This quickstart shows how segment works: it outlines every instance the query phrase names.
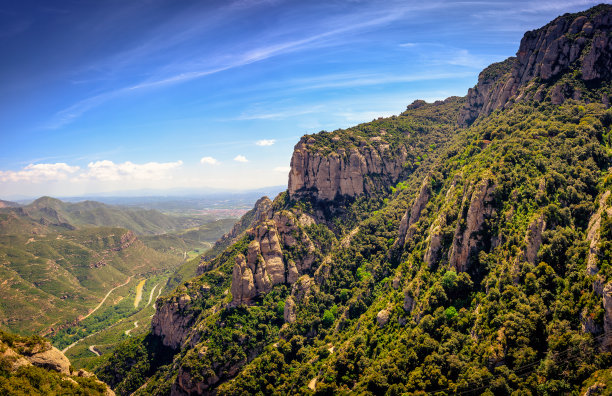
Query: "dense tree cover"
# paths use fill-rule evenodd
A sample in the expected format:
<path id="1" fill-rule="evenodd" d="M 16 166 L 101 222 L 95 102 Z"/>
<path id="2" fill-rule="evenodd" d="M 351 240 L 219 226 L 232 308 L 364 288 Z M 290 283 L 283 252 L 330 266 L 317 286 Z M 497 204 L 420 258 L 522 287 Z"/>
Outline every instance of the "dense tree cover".
<path id="1" fill-rule="evenodd" d="M 159 369 L 138 392 L 164 394 L 179 383 L 202 384 L 198 391 L 225 394 L 455 394 L 575 394 L 612 363 L 612 355 L 605 346 L 611 335 L 605 332 L 602 288 L 612 280 L 612 199 L 602 199 L 612 187 L 610 168 L 612 154 L 612 110 L 600 103 L 602 95 L 610 95 L 610 82 L 588 87 L 574 70 L 554 81 L 535 81 L 525 92 L 545 89 L 544 101 L 521 100 L 476 121 L 468 128 L 457 128 L 456 119 L 464 99 L 454 98 L 431 105 L 417 100 L 400 116 L 377 120 L 353 128 L 313 135 L 313 150 L 323 153 L 361 145 L 364 140 L 382 134 L 392 147 L 407 143 L 413 150 L 406 161 L 404 177 L 397 184 L 367 196 L 324 203 L 305 200 L 292 201 L 285 192 L 275 199 L 272 210 L 311 214 L 323 222 L 303 228 L 317 247 L 317 260 L 309 275 L 315 284 L 299 297 L 286 285 L 280 285 L 248 306 L 232 307 L 229 289 L 234 256 L 247 253 L 248 235 L 213 260 L 207 273 L 180 286 L 175 294 L 194 293 L 205 284 L 218 286 L 210 293 L 191 300 L 196 314 L 192 333 L 171 363 Z M 431 193 L 405 241 L 399 234 L 401 220 L 416 200 L 424 181 Z M 581 92 L 580 99 L 567 99 L 560 106 L 552 103 L 550 93 L 557 83 Z M 296 301 L 296 321 L 284 323 L 283 309 L 289 298 Z M 507 73 L 512 59 L 487 69 L 493 79 L 496 73 Z M 452 256 L 467 245 L 463 268 L 453 265 Z M 285 250 L 286 260 L 299 258 L 305 253 L 298 248 Z M 601 215 L 595 247 L 588 232 Z M 589 259 L 596 268 L 586 271 Z"/>

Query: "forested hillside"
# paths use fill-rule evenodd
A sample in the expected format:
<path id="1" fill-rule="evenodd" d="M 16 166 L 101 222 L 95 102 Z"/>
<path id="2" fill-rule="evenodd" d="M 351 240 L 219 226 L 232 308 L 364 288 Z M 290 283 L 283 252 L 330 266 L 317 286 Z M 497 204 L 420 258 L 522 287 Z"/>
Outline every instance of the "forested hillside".
<path id="1" fill-rule="evenodd" d="M 149 334 L 124 343 L 96 372 L 119 394 L 371 394 L 576 394 L 606 388 L 612 361 L 612 200 L 611 151 L 612 5 L 601 5 L 581 13 L 563 15 L 542 28 L 525 34 L 516 56 L 486 68 L 465 98 L 452 98 L 434 103 L 414 102 L 402 114 L 341 130 L 304 136 L 294 148 L 288 189 L 269 204 L 263 199 L 228 239 L 231 243 L 215 257 L 201 263 L 198 276 L 179 285 L 174 292 L 159 299 Z"/>

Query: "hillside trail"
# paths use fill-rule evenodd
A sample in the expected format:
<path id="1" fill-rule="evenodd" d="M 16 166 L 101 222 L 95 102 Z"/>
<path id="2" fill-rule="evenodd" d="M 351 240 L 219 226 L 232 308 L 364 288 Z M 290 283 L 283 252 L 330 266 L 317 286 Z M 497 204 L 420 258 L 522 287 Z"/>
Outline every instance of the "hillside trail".
<path id="1" fill-rule="evenodd" d="M 101 355 L 95 348 L 96 345 L 90 345 L 88 349 L 97 356 L 101 356 Z"/>
<path id="2" fill-rule="evenodd" d="M 112 288 L 107 293 L 101 302 L 90 312 L 85 316 L 78 321 L 80 321 L 84 320 L 98 310 L 104 303 L 113 291 L 119 288 L 128 284 L 131 280 L 132 276 L 130 275 L 126 281 L 122 284 Z M 76 341 L 69 345 L 60 352 L 65 353 L 74 346 L 82 340 L 92 336 L 100 332 L 101 331 L 98 331 Z"/>
<path id="3" fill-rule="evenodd" d="M 84 320 L 98 310 L 104 303 L 113 291 L 123 286 L 127 285 L 130 281 L 132 277 L 131 274 L 126 281 L 122 284 L 115 287 L 109 290 L 101 302 L 91 311 L 85 316 L 78 321 L 80 321 Z"/>
<path id="4" fill-rule="evenodd" d="M 138 321 L 135 321 L 134 324 L 134 328 L 126 330 L 125 333 L 126 336 L 130 336 L 130 332 L 138 328 L 139 327 L 138 325 Z"/>
<path id="5" fill-rule="evenodd" d="M 145 307 L 145 308 L 149 306 L 150 305 L 152 301 L 153 295 L 156 289 L 159 285 L 159 283 L 155 285 L 151 291 L 149 297 L 147 304 Z"/>

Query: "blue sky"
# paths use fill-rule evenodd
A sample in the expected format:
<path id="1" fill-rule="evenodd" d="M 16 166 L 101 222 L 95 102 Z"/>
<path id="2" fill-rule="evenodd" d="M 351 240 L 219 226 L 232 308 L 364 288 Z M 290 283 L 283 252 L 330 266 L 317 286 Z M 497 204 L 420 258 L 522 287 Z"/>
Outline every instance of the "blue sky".
<path id="1" fill-rule="evenodd" d="M 560 14 L 586 9 L 602 1 L 316 1 L 248 0 L 226 1 L 125 0 L 0 1 L 0 198 L 48 195 L 62 196 L 167 189 L 246 189 L 286 184 L 292 148 L 303 134 L 346 127 L 381 116 L 397 114 L 416 98 L 431 101 L 454 95 L 463 96 L 476 82 L 479 71 L 489 64 L 515 54 L 524 31 L 540 27 Z"/>

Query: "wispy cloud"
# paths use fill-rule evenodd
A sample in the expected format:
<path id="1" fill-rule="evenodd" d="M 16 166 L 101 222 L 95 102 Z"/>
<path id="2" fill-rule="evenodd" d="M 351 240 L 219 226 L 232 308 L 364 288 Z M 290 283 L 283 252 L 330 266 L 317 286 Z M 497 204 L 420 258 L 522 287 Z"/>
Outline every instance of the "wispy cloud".
<path id="1" fill-rule="evenodd" d="M 248 160 L 245 156 L 241 155 L 237 155 L 233 160 L 239 162 L 244 163 L 248 162 Z"/>
<path id="2" fill-rule="evenodd" d="M 290 171 L 290 167 L 286 166 L 278 166 L 280 167 L 275 167 L 273 170 L 276 172 L 281 172 L 286 173 Z"/>
<path id="3" fill-rule="evenodd" d="M 351 37 L 352 33 L 384 25 L 403 18 L 405 14 L 416 9 L 428 9 L 440 7 L 440 3 L 420 4 L 421 5 L 392 3 L 386 7 L 377 6 L 321 21 L 321 26 L 341 26 L 334 29 L 319 29 L 309 26 L 308 31 L 317 31 L 321 33 L 299 37 L 303 29 L 297 29 L 292 26 L 284 26 L 269 37 L 256 37 L 249 43 L 244 43 L 241 48 L 228 48 L 222 53 L 207 54 L 203 57 L 191 61 L 191 70 L 185 70 L 185 62 L 166 63 L 144 71 L 150 76 L 142 81 L 84 99 L 57 113 L 49 123 L 47 128 L 54 129 L 62 127 L 74 121 L 88 111 L 112 99 L 135 91 L 183 83 L 278 56 L 298 51 L 310 50 L 321 46 L 340 45 L 345 42 L 339 38 Z M 239 1 L 224 9 L 218 11 L 215 15 L 205 17 L 210 24 L 200 22 L 197 17 L 202 14 L 177 17 L 170 24 L 159 31 L 149 40 L 140 45 L 111 57 L 107 64 L 120 68 L 133 64 L 186 42 L 195 40 L 212 25 L 224 20 L 223 16 L 227 16 L 229 11 L 242 7 L 266 4 L 266 2 L 249 2 Z M 199 22 L 191 24 L 184 22 L 191 19 Z M 296 38 L 286 38 L 293 34 L 298 34 Z M 266 45 L 257 45 L 258 42 L 266 42 Z"/>
<path id="4" fill-rule="evenodd" d="M 271 146 L 277 141 L 274 139 L 261 139 L 263 140 L 258 140 L 255 144 L 259 146 Z"/>

